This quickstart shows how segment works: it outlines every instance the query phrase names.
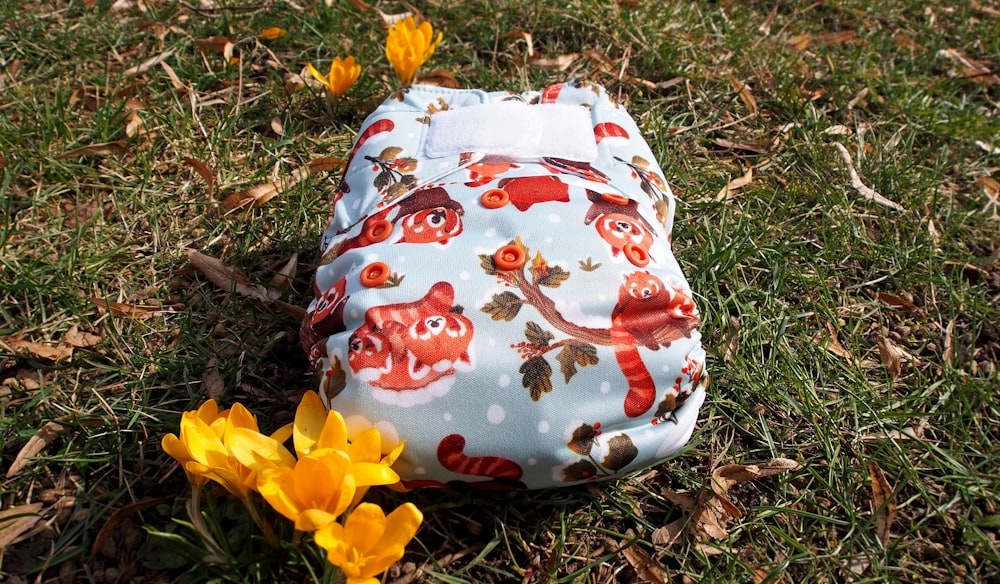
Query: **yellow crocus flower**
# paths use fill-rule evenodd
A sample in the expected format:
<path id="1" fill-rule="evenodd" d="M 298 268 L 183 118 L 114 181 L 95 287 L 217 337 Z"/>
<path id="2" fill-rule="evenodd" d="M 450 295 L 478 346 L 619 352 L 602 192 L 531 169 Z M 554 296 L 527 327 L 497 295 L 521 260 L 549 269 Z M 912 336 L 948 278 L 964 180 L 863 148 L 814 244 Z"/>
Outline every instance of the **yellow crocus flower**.
<path id="1" fill-rule="evenodd" d="M 335 410 L 327 410 L 321 399 L 315 391 L 310 390 L 305 393 L 297 409 L 293 427 L 293 441 L 295 449 L 300 457 L 308 455 L 318 449 L 331 449 L 344 453 L 352 463 L 359 489 L 369 486 L 393 484 L 399 481 L 398 475 L 389 468 L 399 455 L 403 447 L 403 443 L 398 444 L 387 454 L 383 457 L 381 435 L 378 429 L 370 428 L 361 432 L 348 443 L 348 432 L 345 421 L 341 414 Z"/>
<path id="2" fill-rule="evenodd" d="M 277 511 L 294 522 L 297 530 L 314 531 L 334 521 L 347 510 L 354 497 L 357 484 L 349 458 L 343 452 L 330 449 L 318 449 L 300 458 L 293 468 L 276 466 L 262 471 L 258 477 L 258 490 L 263 498 Z"/>
<path id="3" fill-rule="evenodd" d="M 424 22 L 418 27 L 411 15 L 395 24 L 389 30 L 386 42 L 386 56 L 394 68 L 398 78 L 404 86 L 412 84 L 417 69 L 429 59 L 444 36 L 440 32 L 435 39 L 432 25 L 428 22 Z"/>
<path id="4" fill-rule="evenodd" d="M 361 71 L 360 65 L 357 65 L 353 56 L 349 56 L 342 62 L 339 56 L 332 61 L 330 66 L 329 75 L 325 76 L 321 73 L 310 63 L 307 64 L 309 71 L 313 77 L 324 85 L 329 93 L 334 99 L 338 98 L 346 92 L 358 79 Z"/>
<path id="5" fill-rule="evenodd" d="M 315 533 L 315 542 L 327 551 L 327 559 L 342 570 L 347 579 L 345 584 L 376 584 L 380 581 L 375 577 L 403 557 L 406 544 L 413 538 L 422 521 L 422 513 L 411 503 L 405 503 L 386 516 L 380 506 L 370 503 L 361 503 L 348 517 L 344 525 L 332 522 Z"/>
<path id="6" fill-rule="evenodd" d="M 214 400 L 208 400 L 199 409 L 182 414 L 179 437 L 173 434 L 166 435 L 161 442 L 162 449 L 180 462 L 193 486 L 198 489 L 210 479 L 224 486 L 228 491 L 244 500 L 256 485 L 256 473 L 237 459 L 225 444 L 225 440 L 228 435 L 242 431 L 259 433 L 256 418 L 238 402 L 231 409 L 220 412 Z"/>

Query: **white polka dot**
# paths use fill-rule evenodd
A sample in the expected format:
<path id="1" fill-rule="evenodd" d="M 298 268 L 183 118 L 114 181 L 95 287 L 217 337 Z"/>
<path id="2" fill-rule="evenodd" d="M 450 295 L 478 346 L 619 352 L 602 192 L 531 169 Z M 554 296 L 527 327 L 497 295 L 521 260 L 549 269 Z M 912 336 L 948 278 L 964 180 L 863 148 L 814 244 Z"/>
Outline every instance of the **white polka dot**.
<path id="1" fill-rule="evenodd" d="M 443 169 L 447 168 L 452 164 L 448 161 L 444 161 L 439 164 L 439 168 Z"/>
<path id="2" fill-rule="evenodd" d="M 506 416 L 506 413 L 503 407 L 497 404 L 493 404 L 488 408 L 487 415 L 488 421 L 492 424 L 499 424 L 503 422 Z"/>
<path id="3" fill-rule="evenodd" d="M 502 374 L 498 379 L 498 385 L 501 387 L 509 387 L 511 380 L 510 376 L 506 374 Z"/>
<path id="4" fill-rule="evenodd" d="M 406 259 L 406 257 L 404 256 L 398 256 L 396 260 L 397 263 L 405 263 Z"/>
<path id="5" fill-rule="evenodd" d="M 487 342 L 488 342 L 488 345 L 492 347 L 497 345 L 497 340 L 494 338 L 490 338 Z"/>
<path id="6" fill-rule="evenodd" d="M 601 394 L 605 394 L 609 393 L 610 389 L 610 383 L 605 381 L 601 383 L 600 389 Z"/>
<path id="7" fill-rule="evenodd" d="M 359 197 L 352 201 L 351 207 L 353 210 L 357 210 L 360 206 L 362 201 L 360 197 Z"/>
<path id="8" fill-rule="evenodd" d="M 471 279 L 471 275 L 468 271 L 464 271 L 459 274 L 459 278 L 462 280 L 467 280 Z"/>
<path id="9" fill-rule="evenodd" d="M 552 237 L 546 237 L 545 236 L 544 241 L 546 244 L 552 244 L 554 240 L 553 239 Z"/>
<path id="10" fill-rule="evenodd" d="M 494 237 L 497 233 L 495 228 L 488 228 L 484 233 L 485 238 L 486 237 Z"/>
<path id="11" fill-rule="evenodd" d="M 410 132 L 406 134 L 406 136 L 407 138 L 412 139 L 416 137 L 416 134 L 412 132 Z"/>
<path id="12" fill-rule="evenodd" d="M 558 223 L 561 221 L 561 216 L 557 214 L 553 213 L 548 215 L 549 222 Z"/>
<path id="13" fill-rule="evenodd" d="M 529 466 L 533 466 L 537 465 L 538 461 L 538 460 L 534 458 L 530 458 L 526 461 Z"/>
<path id="14" fill-rule="evenodd" d="M 417 467 L 413 469 L 413 472 L 418 475 L 425 475 L 427 471 L 424 467 Z"/>
<path id="15" fill-rule="evenodd" d="M 550 430 L 550 426 L 548 422 L 544 420 L 543 420 L 538 423 L 537 429 L 539 433 L 546 433 Z"/>
<path id="16" fill-rule="evenodd" d="M 443 419 L 446 421 L 451 421 L 452 417 L 452 414 L 449 412 L 445 412 L 443 415 Z"/>
<path id="17" fill-rule="evenodd" d="M 379 255 L 375 253 L 371 253 L 366 255 L 366 261 L 369 262 L 373 262 L 377 260 Z"/>

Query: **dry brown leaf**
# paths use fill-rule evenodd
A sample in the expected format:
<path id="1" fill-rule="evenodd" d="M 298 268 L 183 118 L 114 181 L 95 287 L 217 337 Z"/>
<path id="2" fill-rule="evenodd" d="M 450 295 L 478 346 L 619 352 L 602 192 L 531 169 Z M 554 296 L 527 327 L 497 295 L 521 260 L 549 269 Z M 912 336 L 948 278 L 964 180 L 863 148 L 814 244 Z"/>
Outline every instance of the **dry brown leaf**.
<path id="1" fill-rule="evenodd" d="M 218 36 L 202 39 L 196 39 L 195 44 L 198 48 L 204 51 L 210 51 L 221 52 L 224 58 L 227 62 L 232 59 L 235 46 L 226 36 L 220 35 Z"/>
<path id="2" fill-rule="evenodd" d="M 360 10 L 365 11 L 371 10 L 372 8 L 371 6 L 362 0 L 349 0 L 353 5 Z"/>
<path id="3" fill-rule="evenodd" d="M 980 149 L 989 154 L 993 154 L 995 155 L 1000 154 L 1000 147 L 996 147 L 981 140 L 976 140 L 975 143 Z"/>
<path id="4" fill-rule="evenodd" d="M 48 361 L 55 362 L 72 357 L 73 352 L 73 347 L 69 345 L 61 343 L 54 347 L 40 343 L 13 338 L 7 339 L 7 343 L 16 350 L 29 353 L 34 357 Z"/>
<path id="5" fill-rule="evenodd" d="M 61 160 L 83 156 L 116 156 L 126 153 L 126 141 L 113 141 L 111 142 L 94 144 L 69 150 L 56 156 L 56 159 Z"/>
<path id="6" fill-rule="evenodd" d="M 205 395 L 208 399 L 212 399 L 219 403 L 225 392 L 225 382 L 219 371 L 216 367 L 212 367 L 204 372 L 201 379 Z"/>
<path id="7" fill-rule="evenodd" d="M 901 374 L 902 370 L 902 362 L 909 359 L 910 355 L 905 351 L 893 343 L 893 341 L 885 336 L 879 335 L 876 339 L 881 360 L 886 369 L 890 374 L 893 380 L 897 380 Z"/>
<path id="8" fill-rule="evenodd" d="M 280 180 L 267 183 L 234 193 L 226 197 L 220 204 L 220 209 L 226 214 L 246 206 L 257 206 L 261 205 L 293 185 L 293 183 Z"/>
<path id="9" fill-rule="evenodd" d="M 875 515 L 876 534 L 883 547 L 888 547 L 891 539 L 891 528 L 896 516 L 897 511 L 896 506 L 892 499 L 893 490 L 886 477 L 884 472 L 875 461 L 870 461 L 869 468 L 872 484 L 872 511 Z"/>
<path id="10" fill-rule="evenodd" d="M 182 94 L 188 92 L 188 87 L 179 77 L 170 65 L 165 62 L 161 62 L 160 64 L 170 80 L 174 90 Z"/>
<path id="11" fill-rule="evenodd" d="M 551 57 L 546 57 L 536 54 L 528 59 L 528 63 L 532 66 L 543 70 L 564 71 L 570 67 L 582 55 L 579 53 L 568 53 Z"/>
<path id="12" fill-rule="evenodd" d="M 303 307 L 285 302 L 277 298 L 274 302 L 275 306 L 288 315 L 295 321 L 302 321 L 305 317 L 307 311 Z"/>
<path id="13" fill-rule="evenodd" d="M 77 325 L 73 325 L 64 335 L 61 342 L 72 347 L 81 348 L 91 347 L 98 344 L 102 340 L 101 336 L 87 332 L 81 332 Z"/>
<path id="14" fill-rule="evenodd" d="M 306 85 L 302 77 L 298 74 L 290 72 L 286 72 L 284 76 L 284 90 L 287 95 L 290 95 L 304 88 Z"/>
<path id="15" fill-rule="evenodd" d="M 270 128 L 276 135 L 280 136 L 284 136 L 284 130 L 283 125 L 278 118 L 272 118 L 269 123 Z"/>
<path id="16" fill-rule="evenodd" d="M 793 36 L 788 42 L 788 45 L 794 50 L 798 52 L 803 52 L 811 43 L 813 39 L 812 34 L 804 33 Z"/>
<path id="17" fill-rule="evenodd" d="M 844 348 L 839 341 L 835 327 L 830 323 L 825 323 L 829 332 L 829 338 L 824 340 L 820 333 L 812 340 L 818 345 L 835 355 L 843 358 L 853 363 L 855 360 L 848 350 Z"/>
<path id="18" fill-rule="evenodd" d="M 445 70 L 437 69 L 419 77 L 419 83 L 426 85 L 430 85 L 444 87 L 454 89 L 460 89 L 461 85 L 455 77 L 449 72 Z"/>
<path id="19" fill-rule="evenodd" d="M 751 165 L 747 164 L 746 167 L 746 171 L 744 175 L 730 180 L 724 188 L 719 191 L 715 198 L 715 201 L 723 201 L 728 199 L 734 195 L 741 188 L 748 185 L 752 182 L 753 174 L 753 169 Z"/>
<path id="20" fill-rule="evenodd" d="M 686 532 L 685 528 L 688 521 L 688 517 L 683 517 L 653 531 L 651 535 L 651 540 L 654 545 L 668 548 L 679 540 Z"/>
<path id="21" fill-rule="evenodd" d="M 40 519 L 39 513 L 43 507 L 42 503 L 31 503 L 11 507 L 0 512 L 0 551 L 4 550 L 20 540 L 21 536 L 31 529 Z"/>
<path id="22" fill-rule="evenodd" d="M 200 161 L 191 157 L 185 156 L 181 158 L 185 163 L 192 167 L 207 184 L 208 188 L 208 193 L 210 198 L 214 197 L 216 183 L 214 174 L 208 166 Z"/>
<path id="23" fill-rule="evenodd" d="M 160 497 L 156 498 L 146 499 L 129 504 L 117 510 L 111 515 L 95 537 L 91 550 L 90 559 L 93 560 L 104 546 L 107 539 L 111 534 L 115 527 L 119 525 L 122 521 L 135 513 L 144 509 L 169 501 L 173 497 Z"/>
<path id="24" fill-rule="evenodd" d="M 990 85 L 1000 84 L 1000 75 L 997 75 L 991 68 L 980 62 L 970 57 L 962 49 L 943 49 L 938 51 L 938 56 L 942 56 L 950 60 L 961 68 L 959 75 L 975 82 Z"/>
<path id="25" fill-rule="evenodd" d="M 758 111 L 758 107 L 756 101 L 747 85 L 739 80 L 735 76 L 730 76 L 730 81 L 734 89 L 739 95 L 751 114 L 756 114 Z"/>
<path id="26" fill-rule="evenodd" d="M 712 474 L 712 486 L 716 494 L 725 494 L 734 486 L 757 479 L 770 477 L 790 471 L 800 470 L 801 465 L 793 460 L 782 458 L 777 458 L 769 462 L 758 465 L 727 465 L 717 468 Z"/>
<path id="27" fill-rule="evenodd" d="M 916 50 L 921 50 L 924 48 L 912 37 L 902 33 L 897 33 L 892 36 L 893 41 L 901 48 Z"/>
<path id="28" fill-rule="evenodd" d="M 297 269 L 297 251 L 289 259 L 279 271 L 273 276 L 268 285 L 269 288 L 277 290 L 287 290 L 295 276 Z"/>
<path id="29" fill-rule="evenodd" d="M 883 293 L 878 293 L 878 299 L 891 307 L 899 309 L 907 314 L 914 315 L 923 312 L 920 308 L 911 302 L 895 294 Z"/>
<path id="30" fill-rule="evenodd" d="M 632 545 L 621 549 L 622 554 L 633 568 L 640 581 L 649 584 L 666 584 L 668 581 L 668 576 L 666 571 L 662 566 L 655 562 L 648 552 L 637 545 Z"/>
<path id="31" fill-rule="evenodd" d="M 140 305 L 123 303 L 112 301 L 97 297 L 94 297 L 89 300 L 98 307 L 110 311 L 113 315 L 126 318 L 142 320 L 166 314 L 170 314 L 175 311 L 165 309 L 161 306 Z"/>
<path id="32" fill-rule="evenodd" d="M 712 142 L 723 148 L 751 152 L 757 154 L 764 154 L 769 152 L 769 142 L 755 143 L 737 142 L 723 138 L 716 138 Z"/>
<path id="33" fill-rule="evenodd" d="M 857 31 L 853 30 L 845 30 L 819 35 L 812 38 L 818 43 L 828 45 L 837 45 L 855 41 L 857 38 Z"/>
<path id="34" fill-rule="evenodd" d="M 270 290 L 263 286 L 248 283 L 245 276 L 227 267 L 218 259 L 201 253 L 195 250 L 188 249 L 187 254 L 189 259 L 196 268 L 218 287 L 227 292 L 235 292 L 241 295 L 267 302 L 271 301 L 280 296 L 280 292 Z"/>
<path id="35" fill-rule="evenodd" d="M 861 180 L 855 168 L 849 152 L 841 143 L 835 143 L 834 145 L 838 150 L 848 170 L 852 187 L 865 198 L 892 209 L 899 211 L 903 211 L 904 207 L 897 203 L 888 199 L 866 185 Z"/>
<path id="36" fill-rule="evenodd" d="M 533 43 L 533 39 L 531 33 L 519 30 L 514 30 L 501 35 L 501 38 L 518 38 L 525 42 L 527 55 L 529 60 L 534 56 Z"/>
<path id="37" fill-rule="evenodd" d="M 226 197 L 220 204 L 220 209 L 226 214 L 246 206 L 259 206 L 290 188 L 309 176 L 322 172 L 343 168 L 347 162 L 339 157 L 332 156 L 314 159 L 291 173 L 289 177 L 267 183 L 234 193 Z"/>
<path id="38" fill-rule="evenodd" d="M 991 198 L 996 198 L 1000 192 L 1000 182 L 989 176 L 977 176 L 975 179 L 975 183 L 981 187 L 986 195 Z"/>
<path id="39" fill-rule="evenodd" d="M 346 166 L 346 160 L 342 158 L 334 156 L 330 156 L 313 159 L 306 164 L 310 175 L 342 169 Z"/>
<path id="40" fill-rule="evenodd" d="M 134 137 L 142 132 L 143 121 L 136 111 L 130 111 L 126 117 L 125 135 L 129 137 Z"/>
<path id="41" fill-rule="evenodd" d="M 37 431 L 22 447 L 11 464 L 6 474 L 6 478 L 10 478 L 14 476 L 57 437 L 68 430 L 68 427 L 55 422 L 47 422 L 44 426 Z"/>
<path id="42" fill-rule="evenodd" d="M 121 72 L 123 76 L 127 77 L 144 73 L 153 67 L 161 63 L 171 56 L 175 53 L 174 49 L 170 49 L 159 54 L 149 59 L 138 65 Z"/>

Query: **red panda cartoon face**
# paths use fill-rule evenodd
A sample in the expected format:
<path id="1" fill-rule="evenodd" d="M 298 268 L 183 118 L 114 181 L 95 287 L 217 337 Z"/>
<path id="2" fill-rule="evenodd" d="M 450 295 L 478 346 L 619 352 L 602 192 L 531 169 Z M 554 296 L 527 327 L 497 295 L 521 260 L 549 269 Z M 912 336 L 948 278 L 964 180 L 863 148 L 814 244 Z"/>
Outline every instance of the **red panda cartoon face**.
<path id="1" fill-rule="evenodd" d="M 596 228 L 601 237 L 613 248 L 613 252 L 616 256 L 628 243 L 636 244 L 648 253 L 653 241 L 653 235 L 638 222 L 623 214 L 605 214 L 599 218 L 596 224 Z"/>
<path id="2" fill-rule="evenodd" d="M 376 378 L 381 374 L 392 369 L 391 347 L 384 335 L 368 330 L 358 330 L 349 338 L 349 347 L 348 362 L 351 368 L 358 374 L 359 378 L 369 381 Z"/>
<path id="3" fill-rule="evenodd" d="M 636 299 L 646 299 L 656 297 L 664 287 L 662 281 L 658 278 L 646 272 L 635 272 L 628 277 L 621 287 L 619 297 L 627 296 Z"/>
<path id="4" fill-rule="evenodd" d="M 409 329 L 409 339 L 405 345 L 417 360 L 432 367 L 436 371 L 446 371 L 452 369 L 456 364 L 469 363 L 468 351 L 472 337 L 472 322 L 462 315 L 454 313 L 432 315 L 414 323 Z"/>
<path id="5" fill-rule="evenodd" d="M 444 242 L 460 234 L 463 228 L 461 214 L 452 209 L 441 207 L 428 208 L 406 216 L 402 220 L 403 235 L 399 242 L 412 243 L 439 243 Z"/>

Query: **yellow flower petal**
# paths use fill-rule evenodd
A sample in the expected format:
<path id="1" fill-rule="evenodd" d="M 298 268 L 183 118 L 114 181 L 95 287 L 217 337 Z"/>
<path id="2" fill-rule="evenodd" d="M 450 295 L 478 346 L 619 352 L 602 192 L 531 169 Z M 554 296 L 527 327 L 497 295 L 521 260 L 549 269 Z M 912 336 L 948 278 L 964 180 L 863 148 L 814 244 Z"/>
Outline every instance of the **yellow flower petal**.
<path id="1" fill-rule="evenodd" d="M 267 468 L 278 466 L 293 468 L 297 462 L 294 457 L 279 441 L 247 428 L 234 428 L 226 435 L 224 444 L 232 455 L 241 464 L 256 472 L 260 472 Z"/>
<path id="2" fill-rule="evenodd" d="M 324 86 L 328 85 L 327 78 L 314 67 L 311 63 L 307 63 L 307 66 L 310 73 L 317 81 L 321 82 Z"/>
<path id="3" fill-rule="evenodd" d="M 348 452 L 352 462 L 377 462 L 381 460 L 381 434 L 377 428 L 369 428 L 356 435 L 350 444 Z"/>
<path id="4" fill-rule="evenodd" d="M 305 393 L 297 408 L 293 426 L 293 441 L 295 450 L 299 456 L 305 456 L 316 447 L 327 419 L 327 409 L 316 392 L 310 390 Z M 322 76 L 310 65 L 310 73 Z M 321 81 L 325 82 L 325 77 Z"/>
<path id="5" fill-rule="evenodd" d="M 379 506 L 368 503 L 361 503 L 349 515 L 343 527 L 336 523 L 326 526 L 315 534 L 315 542 L 326 550 L 329 561 L 341 568 L 349 582 L 366 582 L 387 569 L 403 556 L 405 546 L 415 534 L 422 520 L 422 513 L 411 503 L 402 504 L 387 517 Z"/>
<path id="6" fill-rule="evenodd" d="M 396 23 L 389 31 L 386 42 L 386 57 L 393 66 L 398 77 L 403 85 L 411 84 L 418 68 L 430 58 L 437 46 L 441 41 L 443 36 L 440 32 L 435 40 L 433 33 L 433 26 L 428 22 L 424 22 L 417 28 L 414 18 L 410 16 L 405 19 Z"/>

